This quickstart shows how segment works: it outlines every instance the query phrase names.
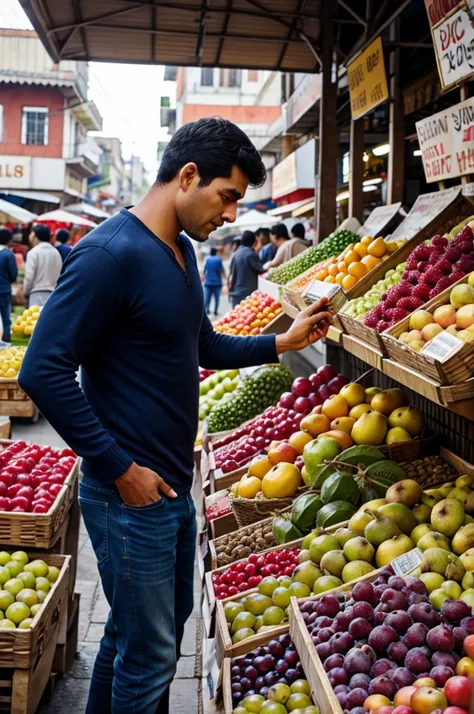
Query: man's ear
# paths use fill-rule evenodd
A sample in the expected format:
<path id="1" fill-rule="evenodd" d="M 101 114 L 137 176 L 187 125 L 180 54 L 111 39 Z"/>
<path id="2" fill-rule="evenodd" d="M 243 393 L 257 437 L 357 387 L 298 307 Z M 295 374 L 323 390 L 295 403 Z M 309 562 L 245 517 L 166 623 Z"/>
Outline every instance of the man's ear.
<path id="1" fill-rule="evenodd" d="M 193 182 L 200 180 L 199 173 L 197 165 L 193 162 L 189 162 L 183 166 L 178 175 L 178 179 L 181 190 L 185 192 L 192 186 Z"/>

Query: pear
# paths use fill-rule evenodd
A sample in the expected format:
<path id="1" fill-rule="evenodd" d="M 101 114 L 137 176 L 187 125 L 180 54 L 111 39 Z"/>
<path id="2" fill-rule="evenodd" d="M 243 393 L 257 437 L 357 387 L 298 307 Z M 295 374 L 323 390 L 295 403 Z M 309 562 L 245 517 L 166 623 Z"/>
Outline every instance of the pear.
<path id="1" fill-rule="evenodd" d="M 474 514 L 474 492 L 471 492 L 467 498 L 466 502 L 465 503 L 465 509 L 466 513 L 470 514 Z"/>
<path id="2" fill-rule="evenodd" d="M 446 569 L 450 562 L 449 557 L 449 553 L 445 550 L 436 546 L 435 548 L 430 548 L 423 553 L 423 560 L 420 567 L 423 572 L 436 572 L 444 577 Z"/>
<path id="3" fill-rule="evenodd" d="M 451 489 L 447 495 L 447 498 L 454 498 L 464 503 L 466 502 L 468 497 L 471 493 L 470 487 L 465 486 L 463 487 L 456 487 Z"/>
<path id="4" fill-rule="evenodd" d="M 374 499 L 363 504 L 359 509 L 359 511 L 366 510 L 376 511 L 379 507 L 386 504 L 386 499 L 384 498 L 377 498 L 379 499 Z"/>
<path id="5" fill-rule="evenodd" d="M 474 548 L 474 524 L 468 524 L 460 528 L 455 534 L 452 540 L 451 546 L 454 553 L 460 555 L 472 548 Z"/>
<path id="6" fill-rule="evenodd" d="M 429 489 L 424 491 L 422 495 L 422 503 L 428 507 L 432 508 L 445 497 L 440 490 L 436 489 Z"/>
<path id="7" fill-rule="evenodd" d="M 455 482 L 455 486 L 461 488 L 465 486 L 472 486 L 474 483 L 474 475 L 469 475 L 465 474 L 458 477 Z"/>
<path id="8" fill-rule="evenodd" d="M 466 551 L 460 555 L 460 559 L 462 563 L 466 570 L 470 572 L 474 571 L 474 548 L 471 548 Z"/>
<path id="9" fill-rule="evenodd" d="M 342 574 L 342 579 L 344 583 L 347 583 L 357 579 L 371 572 L 375 571 L 375 569 L 372 565 L 367 562 L 363 560 L 356 560 L 348 563 L 345 567 Z"/>
<path id="10" fill-rule="evenodd" d="M 465 513 L 463 504 L 456 499 L 452 499 L 448 498 L 441 501 L 434 506 L 431 513 L 431 524 L 435 530 L 448 537 L 452 537 L 464 523 Z"/>
<path id="11" fill-rule="evenodd" d="M 311 561 L 305 561 L 297 566 L 292 576 L 293 582 L 298 582 L 302 583 L 306 585 L 312 590 L 314 583 L 322 574 L 321 570 Z"/>
<path id="12" fill-rule="evenodd" d="M 464 521 L 464 525 L 468 525 L 470 523 L 474 523 L 474 518 L 471 516 L 467 514 L 466 513 Z"/>
<path id="13" fill-rule="evenodd" d="M 348 541 L 344 546 L 343 551 L 345 558 L 349 561 L 363 560 L 367 562 L 372 562 L 375 554 L 374 548 L 366 538 L 357 535 L 356 537 Z"/>
<path id="14" fill-rule="evenodd" d="M 370 405 L 372 400 L 375 395 L 382 392 L 383 391 L 381 388 L 377 387 L 370 387 L 366 389 L 366 402 Z"/>
<path id="15" fill-rule="evenodd" d="M 432 508 L 422 503 L 415 506 L 412 511 L 416 519 L 419 524 L 425 524 L 429 523 L 430 519 L 431 512 Z"/>
<path id="16" fill-rule="evenodd" d="M 373 546 L 377 547 L 387 540 L 402 533 L 396 523 L 391 518 L 382 516 L 383 517 L 378 517 L 367 525 L 364 532 L 365 537 Z"/>
<path id="17" fill-rule="evenodd" d="M 395 427 L 389 429 L 386 436 L 386 444 L 393 444 L 401 442 L 408 441 L 412 440 L 412 436 L 404 429 L 400 427 Z"/>
<path id="18" fill-rule="evenodd" d="M 420 502 L 423 493 L 422 488 L 419 483 L 411 479 L 405 479 L 390 486 L 386 493 L 386 500 L 390 503 L 401 503 L 406 506 L 411 507 Z"/>
<path id="19" fill-rule="evenodd" d="M 324 554 L 320 562 L 320 566 L 324 573 L 341 578 L 343 569 L 347 563 L 347 560 L 342 551 L 338 550 L 333 550 Z"/>
<path id="20" fill-rule="evenodd" d="M 446 579 L 453 580 L 461 582 L 464 576 L 466 571 L 464 566 L 460 558 L 450 552 L 449 556 L 450 562 L 446 569 L 445 574 Z"/>
<path id="21" fill-rule="evenodd" d="M 376 394 L 371 401 L 371 408 L 387 416 L 388 416 L 396 409 L 402 406 L 405 402 L 403 392 L 397 388 L 389 389 Z"/>
<path id="22" fill-rule="evenodd" d="M 341 527 L 336 530 L 333 535 L 335 536 L 342 549 L 346 542 L 357 535 L 359 534 L 355 532 L 348 527 Z"/>
<path id="23" fill-rule="evenodd" d="M 403 533 L 407 535 L 410 534 L 417 524 L 416 519 L 411 510 L 406 506 L 401 503 L 389 503 L 378 508 L 378 515 L 382 516 L 386 516 L 392 519 Z"/>
<path id="24" fill-rule="evenodd" d="M 335 576 L 327 575 L 323 576 L 316 581 L 313 587 L 313 594 L 319 594 L 338 587 L 343 584 L 342 580 Z"/>
<path id="25" fill-rule="evenodd" d="M 447 538 L 441 534 L 433 531 L 434 532 L 427 533 L 420 538 L 417 543 L 417 547 L 423 552 L 431 548 L 441 548 L 449 552 L 451 551 L 449 542 Z"/>
<path id="26" fill-rule="evenodd" d="M 418 408 L 412 407 L 401 407 L 396 409 L 389 415 L 388 422 L 391 428 L 398 427 L 406 430 L 412 437 L 420 434 L 424 426 L 424 417 L 422 413 Z"/>
<path id="27" fill-rule="evenodd" d="M 340 550 L 339 544 L 336 538 L 332 535 L 328 534 L 324 534 L 316 537 L 312 540 L 309 548 L 311 559 L 316 565 L 319 565 L 323 555 L 331 550 Z"/>
<path id="28" fill-rule="evenodd" d="M 444 484 L 437 489 L 443 496 L 443 498 L 447 498 L 451 490 L 455 487 L 453 483 L 451 482 L 449 483 Z"/>
<path id="29" fill-rule="evenodd" d="M 429 533 L 434 533 L 432 526 L 427 523 L 419 523 L 413 530 L 410 534 L 410 538 L 417 544 L 425 534 Z"/>
<path id="30" fill-rule="evenodd" d="M 351 432 L 351 436 L 355 444 L 373 445 L 374 446 L 380 445 L 384 440 L 388 429 L 386 417 L 376 411 L 372 411 L 364 414 L 356 421 Z"/>
<path id="31" fill-rule="evenodd" d="M 303 540 L 301 548 L 303 549 L 301 550 L 309 550 L 312 540 L 323 533 L 322 529 L 317 528 L 312 530 L 309 534 L 307 534 Z"/>
<path id="32" fill-rule="evenodd" d="M 372 521 L 374 520 L 375 516 L 370 510 L 365 509 L 358 511 L 353 515 L 349 521 L 348 526 L 351 531 L 360 536 L 364 536 L 366 526 Z"/>
<path id="33" fill-rule="evenodd" d="M 468 570 L 470 569 L 465 565 L 467 571 L 461 582 L 461 584 L 464 590 L 470 589 L 474 588 L 474 572 Z M 474 564 L 474 560 L 473 558 L 473 562 Z"/>
<path id="34" fill-rule="evenodd" d="M 383 542 L 377 549 L 375 561 L 378 568 L 384 567 L 388 565 L 396 558 L 403 554 L 408 552 L 416 546 L 407 535 L 401 534 Z"/>

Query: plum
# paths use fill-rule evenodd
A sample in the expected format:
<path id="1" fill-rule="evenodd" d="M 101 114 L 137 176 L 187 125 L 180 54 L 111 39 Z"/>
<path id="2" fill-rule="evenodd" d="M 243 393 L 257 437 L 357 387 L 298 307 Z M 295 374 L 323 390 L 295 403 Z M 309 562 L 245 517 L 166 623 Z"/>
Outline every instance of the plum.
<path id="1" fill-rule="evenodd" d="M 420 674 L 427 671 L 429 672 L 431 669 L 431 663 L 428 659 L 424 651 L 420 647 L 416 647 L 409 650 L 405 658 L 404 662 L 404 666 L 415 674 Z"/>
<path id="2" fill-rule="evenodd" d="M 393 642 L 397 641 L 399 638 L 398 634 L 395 629 L 384 624 L 374 628 L 370 634 L 368 640 L 368 644 L 377 652 L 381 652 L 386 651 L 389 645 Z"/>
<path id="3" fill-rule="evenodd" d="M 408 648 L 405 643 L 400 640 L 390 644 L 387 650 L 387 654 L 388 654 L 390 658 L 396 662 L 403 662 L 406 655 L 408 651 Z"/>
<path id="4" fill-rule="evenodd" d="M 351 674 L 369 674 L 372 665 L 372 661 L 368 654 L 359 649 L 354 648 L 347 653 L 344 662 L 344 669 Z"/>
<path id="5" fill-rule="evenodd" d="M 453 650 L 455 643 L 455 639 L 451 628 L 445 624 L 440 624 L 429 631 L 427 635 L 427 643 L 434 651 L 444 651 L 449 652 Z"/>
<path id="6" fill-rule="evenodd" d="M 412 624 L 412 620 L 406 611 L 402 609 L 396 610 L 388 614 L 385 620 L 384 624 L 388 625 L 400 633 L 405 633 L 409 629 Z"/>
<path id="7" fill-rule="evenodd" d="M 430 629 L 424 623 L 417 622 L 410 627 L 407 631 L 405 637 L 405 643 L 408 648 L 419 647 L 425 644 L 427 635 Z"/>

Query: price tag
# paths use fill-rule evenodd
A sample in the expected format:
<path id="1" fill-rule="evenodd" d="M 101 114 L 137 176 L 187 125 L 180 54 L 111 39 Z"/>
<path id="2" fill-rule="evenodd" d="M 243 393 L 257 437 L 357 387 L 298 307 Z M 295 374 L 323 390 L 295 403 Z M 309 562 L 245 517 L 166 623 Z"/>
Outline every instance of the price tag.
<path id="1" fill-rule="evenodd" d="M 254 366 L 242 368 L 239 371 L 240 376 L 241 380 L 245 379 L 247 377 L 252 376 L 255 372 L 259 370 L 261 366 L 257 365 L 258 366 Z"/>
<path id="2" fill-rule="evenodd" d="M 396 240 L 404 238 L 408 240 L 421 230 L 444 211 L 452 203 L 458 198 L 461 192 L 461 187 L 457 186 L 448 189 L 419 196 L 408 215 L 397 228 L 391 236 L 391 240 Z"/>
<path id="3" fill-rule="evenodd" d="M 223 477 L 223 472 L 221 468 L 217 468 L 219 469 L 215 469 L 214 473 L 214 477 L 215 479 Z"/>
<path id="4" fill-rule="evenodd" d="M 309 306 L 323 297 L 327 297 L 336 313 L 341 308 L 344 303 L 345 299 L 344 293 L 342 289 L 339 285 L 323 282 L 325 281 L 312 280 L 302 294 L 302 298 L 305 304 Z"/>
<path id="5" fill-rule="evenodd" d="M 468 197 L 474 197 L 474 183 L 467 183 L 469 184 L 464 184 L 462 187 L 462 192 L 463 196 Z"/>
<path id="6" fill-rule="evenodd" d="M 400 576 L 407 575 L 418 567 L 421 563 L 423 559 L 422 552 L 417 548 L 416 548 L 400 556 L 393 560 L 391 564 L 394 570 L 396 575 Z"/>
<path id="7" fill-rule="evenodd" d="M 375 238 L 385 231 L 385 230 L 398 213 L 401 207 L 401 202 L 400 202 L 386 206 L 381 206 L 374 209 L 364 224 L 356 233 L 360 236 L 370 235 Z"/>
<path id="8" fill-rule="evenodd" d="M 442 332 L 434 337 L 421 351 L 421 353 L 435 359 L 440 362 L 444 362 L 459 350 L 460 350 L 465 343 L 455 336 L 447 332 Z"/>

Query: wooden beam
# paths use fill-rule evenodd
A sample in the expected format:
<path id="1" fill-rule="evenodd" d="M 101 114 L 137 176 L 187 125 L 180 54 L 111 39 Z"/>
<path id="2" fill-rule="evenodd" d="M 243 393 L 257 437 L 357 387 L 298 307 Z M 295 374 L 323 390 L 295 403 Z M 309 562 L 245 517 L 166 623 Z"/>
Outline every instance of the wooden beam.
<path id="1" fill-rule="evenodd" d="M 403 201 L 404 175 L 405 151 L 403 102 L 402 93 L 400 87 L 400 48 L 391 49 L 389 64 L 389 80 L 390 102 L 389 114 L 390 118 L 389 125 L 389 138 L 390 150 L 388 162 L 388 183 L 387 204 L 390 205 L 399 201 Z M 400 21 L 398 17 L 390 26 L 390 41 L 398 42 L 400 38 Z"/>
<path id="2" fill-rule="evenodd" d="M 469 99 L 469 87 L 466 81 L 460 85 L 460 101 L 463 102 Z M 471 176 L 467 174 L 461 177 L 461 184 L 468 184 L 471 180 Z"/>
<path id="3" fill-rule="evenodd" d="M 364 164 L 363 160 L 364 146 L 364 118 L 351 121 L 350 134 L 350 167 L 349 190 L 350 195 L 349 200 L 349 217 L 355 217 L 363 224 L 363 184 Z"/>
<path id="4" fill-rule="evenodd" d="M 336 227 L 337 164 L 339 148 L 339 138 L 337 125 L 335 120 L 337 105 L 337 85 L 332 80 L 332 73 L 334 42 L 334 4 L 330 2 L 324 2 L 321 7 L 322 49 L 322 84 L 319 129 L 319 137 L 316 142 L 318 173 L 316 178 L 315 195 L 316 204 L 315 211 L 315 231 L 317 241 L 321 240 L 330 234 Z"/>

